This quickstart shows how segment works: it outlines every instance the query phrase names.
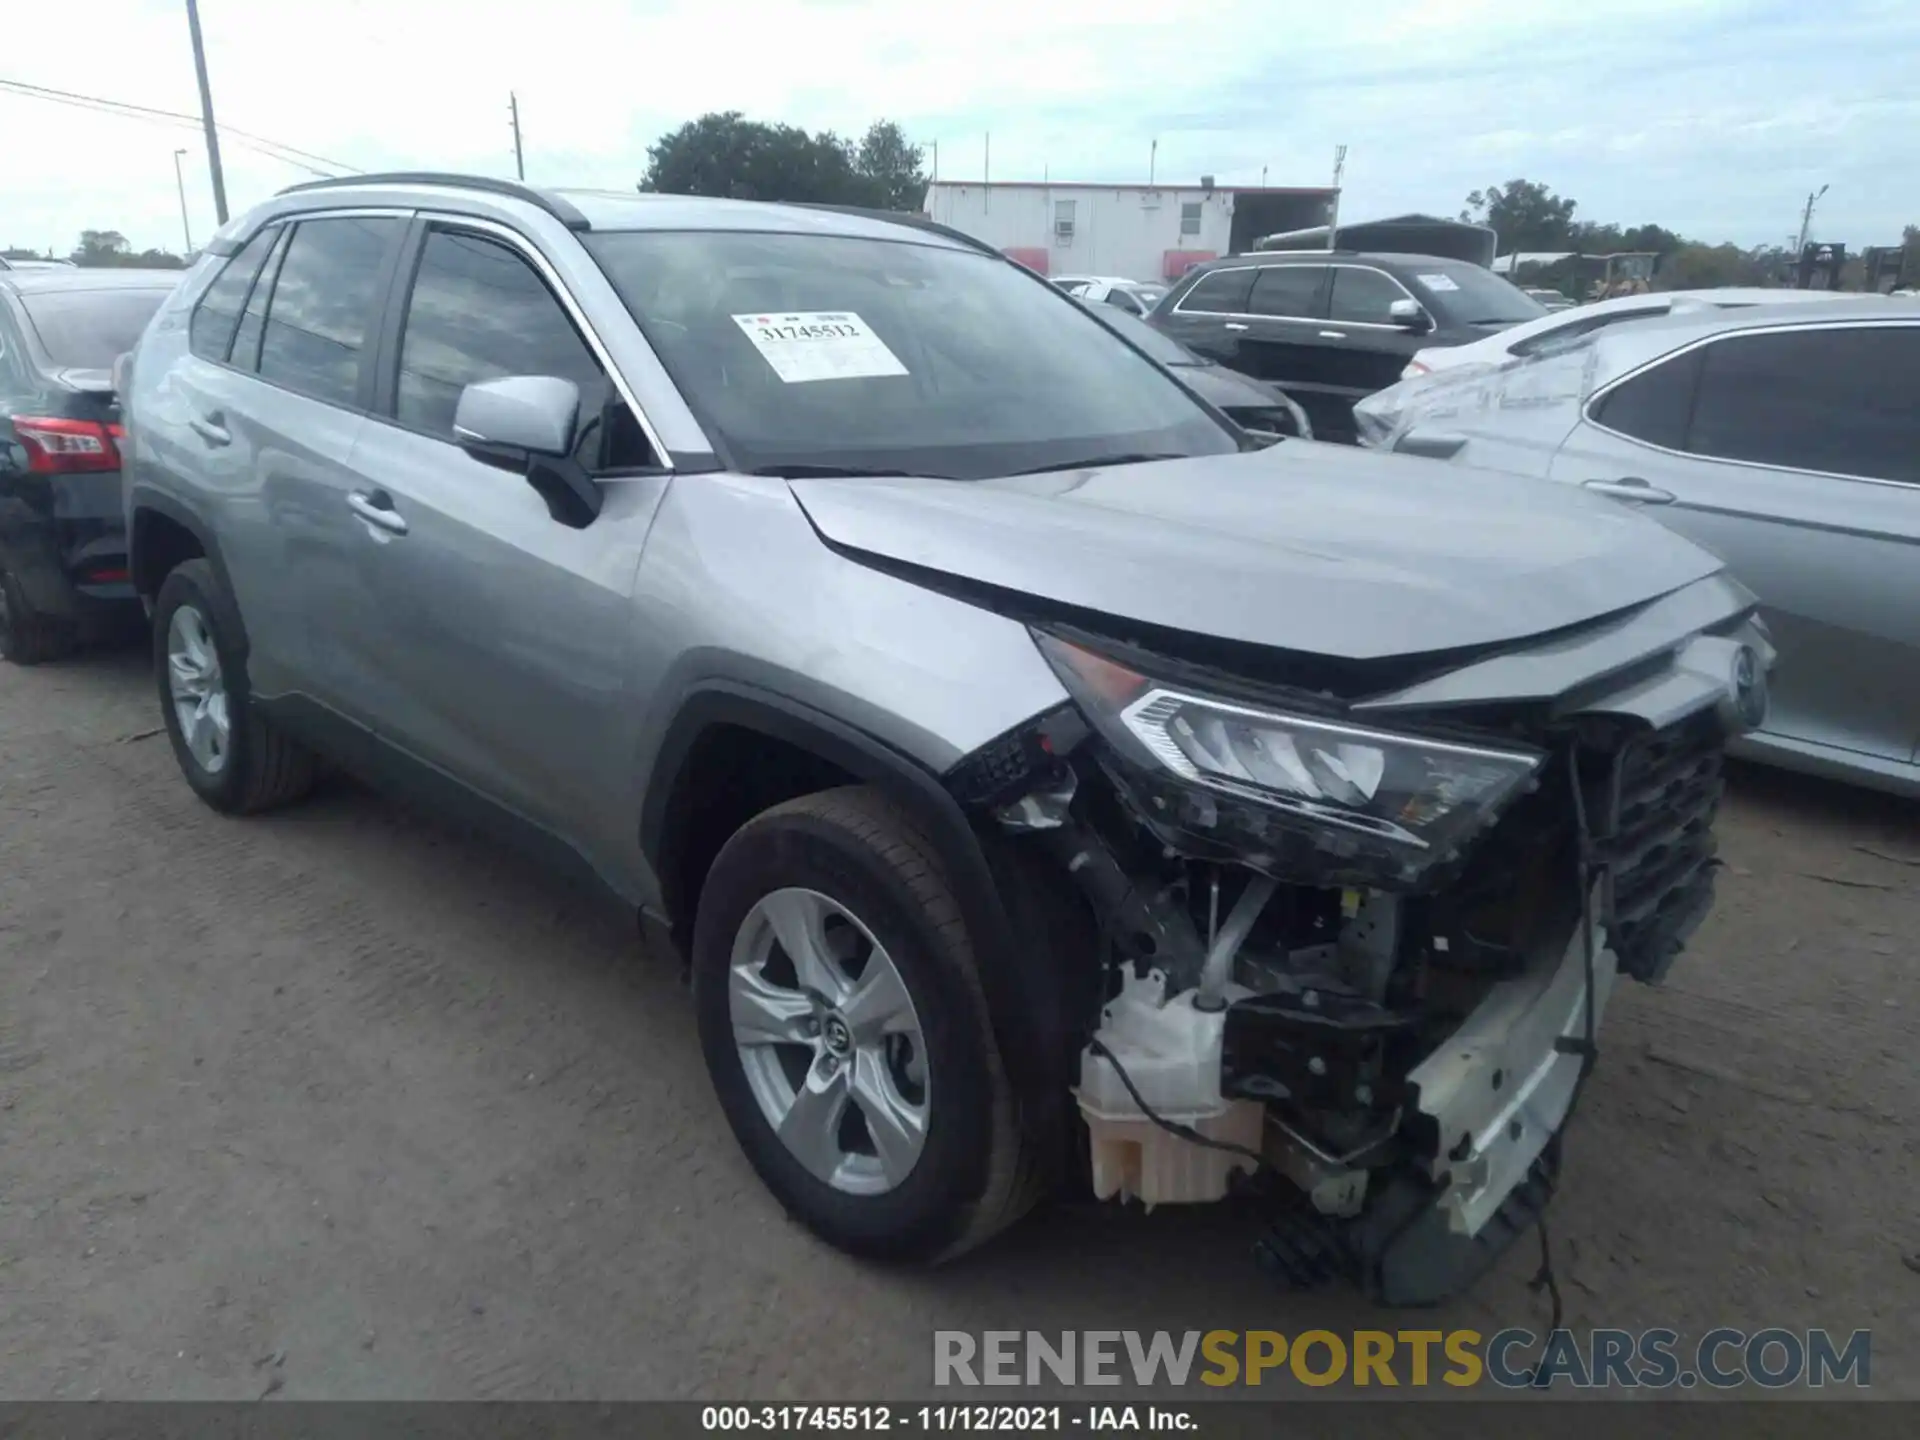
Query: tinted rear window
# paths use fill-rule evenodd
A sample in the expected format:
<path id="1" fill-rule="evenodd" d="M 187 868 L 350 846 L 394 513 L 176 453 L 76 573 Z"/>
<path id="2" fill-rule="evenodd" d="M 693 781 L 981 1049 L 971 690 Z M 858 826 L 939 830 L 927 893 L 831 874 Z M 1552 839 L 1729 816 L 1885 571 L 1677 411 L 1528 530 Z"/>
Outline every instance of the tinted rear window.
<path id="1" fill-rule="evenodd" d="M 19 297 L 47 353 L 57 367 L 109 370 L 118 356 L 133 349 L 147 323 L 169 292 L 168 288 L 85 291 L 59 291 L 24 294 Z"/>
<path id="2" fill-rule="evenodd" d="M 1920 407 L 1914 403 L 1913 377 L 1920 372 L 1920 326 L 1806 328 L 1771 334 L 1724 337 L 1707 345 L 1686 448 L 1695 453 L 1730 460 L 1911 483 L 1920 481 Z"/>
<path id="3" fill-rule="evenodd" d="M 1507 280 L 1477 266 L 1459 262 L 1408 261 L 1401 277 L 1412 285 L 1417 295 L 1447 323 L 1464 326 L 1517 324 L 1548 314 L 1546 307 Z"/>

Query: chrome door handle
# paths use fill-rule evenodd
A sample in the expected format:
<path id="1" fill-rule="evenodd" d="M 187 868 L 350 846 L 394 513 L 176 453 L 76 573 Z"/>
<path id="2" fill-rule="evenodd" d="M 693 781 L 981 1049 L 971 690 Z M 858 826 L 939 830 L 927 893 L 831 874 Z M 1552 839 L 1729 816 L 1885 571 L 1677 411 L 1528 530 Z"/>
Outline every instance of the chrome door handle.
<path id="1" fill-rule="evenodd" d="M 1623 477 L 1614 481 L 1596 479 L 1583 482 L 1585 488 L 1613 498 L 1648 504 L 1671 504 L 1677 498 L 1672 492 L 1652 486 L 1648 481 L 1638 477 Z"/>
<path id="2" fill-rule="evenodd" d="M 1225 322 L 1223 328 L 1229 331 L 1238 332 L 1244 332 L 1250 328 L 1245 324 L 1236 322 Z"/>
<path id="3" fill-rule="evenodd" d="M 1319 332 L 1319 338 L 1333 338 L 1340 339 L 1347 338 L 1346 332 L 1324 329 Z"/>
<path id="4" fill-rule="evenodd" d="M 361 519 L 374 526 L 391 534 L 404 535 L 409 529 L 405 519 L 392 509 L 390 499 L 382 495 L 378 497 L 356 490 L 347 496 L 347 504 Z M 381 505 L 383 498 L 387 503 Z"/>
<path id="5" fill-rule="evenodd" d="M 209 416 L 191 416 L 188 421 L 188 426 L 208 444 L 217 447 L 231 444 L 231 433 L 225 428 L 223 415 L 216 412 Z"/>

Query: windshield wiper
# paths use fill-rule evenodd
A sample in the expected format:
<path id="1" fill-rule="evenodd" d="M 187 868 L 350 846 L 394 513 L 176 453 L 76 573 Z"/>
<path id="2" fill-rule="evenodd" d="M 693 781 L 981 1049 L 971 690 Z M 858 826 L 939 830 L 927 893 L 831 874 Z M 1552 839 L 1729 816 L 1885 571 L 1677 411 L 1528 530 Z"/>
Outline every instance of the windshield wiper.
<path id="1" fill-rule="evenodd" d="M 777 463 L 754 468 L 744 473 L 749 475 L 792 479 L 819 478 L 899 478 L 912 476 L 917 473 L 901 469 L 802 463 Z"/>
<path id="2" fill-rule="evenodd" d="M 1028 475 L 1069 470 L 1105 468 L 1126 465 L 1184 459 L 1192 457 L 1174 453 L 1146 453 L 1135 452 L 1094 457 L 1050 464 L 1009 472 L 1010 475 Z"/>

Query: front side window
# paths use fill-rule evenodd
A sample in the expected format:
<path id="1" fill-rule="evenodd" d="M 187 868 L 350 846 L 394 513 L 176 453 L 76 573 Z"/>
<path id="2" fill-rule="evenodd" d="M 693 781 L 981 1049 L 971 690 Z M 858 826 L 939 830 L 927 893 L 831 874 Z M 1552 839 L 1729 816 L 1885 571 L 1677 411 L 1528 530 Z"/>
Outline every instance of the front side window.
<path id="1" fill-rule="evenodd" d="M 1395 301 L 1412 298 L 1405 289 L 1383 272 L 1359 267 L 1335 267 L 1329 319 L 1350 323 L 1388 325 L 1395 323 L 1389 309 Z"/>
<path id="2" fill-rule="evenodd" d="M 471 234 L 437 231 L 429 235 L 421 257 L 402 332 L 395 414 L 400 423 L 450 441 L 457 402 L 466 385 L 513 375 L 555 376 L 573 381 L 581 391 L 583 416 L 596 411 L 609 397 L 610 387 L 605 373 L 553 294 L 525 259 L 504 243 Z"/>
<path id="3" fill-rule="evenodd" d="M 1249 297 L 1255 273 L 1252 269 L 1241 268 L 1215 271 L 1203 275 L 1178 302 L 1177 310 L 1200 313 L 1235 314 L 1248 313 Z"/>
<path id="4" fill-rule="evenodd" d="M 362 362 L 370 351 L 389 251 L 398 240 L 404 222 L 392 217 L 342 217 L 302 221 L 295 229 L 272 290 L 263 333 L 258 371 L 262 378 L 332 404 L 353 405 L 358 395 Z"/>
<path id="5" fill-rule="evenodd" d="M 282 233 L 279 226 L 268 226 L 258 233 L 236 254 L 230 258 L 196 305 L 189 323 L 189 346 L 192 354 L 218 362 L 225 362 L 244 305 L 265 260 Z"/>
<path id="6" fill-rule="evenodd" d="M 1767 334 L 1726 336 L 1706 345 L 1686 449 L 1704 457 L 1920 484 L 1920 405 L 1915 402 L 1914 377 L 1920 374 L 1920 325 L 1811 328 Z"/>
<path id="7" fill-rule="evenodd" d="M 1281 318 L 1319 318 L 1322 314 L 1320 294 L 1327 267 L 1316 265 L 1290 265 L 1265 268 L 1259 271 L 1250 296 L 1250 313 Z"/>
<path id="8" fill-rule="evenodd" d="M 1015 267 L 994 257 L 947 245 L 850 236 L 741 232 L 614 232 L 583 238 L 689 403 L 736 467 L 751 470 L 890 470 L 955 479 L 975 479 L 1120 457 L 1231 454 L 1239 442 L 1162 370 L 1118 339 L 1083 304 L 1035 285 Z"/>

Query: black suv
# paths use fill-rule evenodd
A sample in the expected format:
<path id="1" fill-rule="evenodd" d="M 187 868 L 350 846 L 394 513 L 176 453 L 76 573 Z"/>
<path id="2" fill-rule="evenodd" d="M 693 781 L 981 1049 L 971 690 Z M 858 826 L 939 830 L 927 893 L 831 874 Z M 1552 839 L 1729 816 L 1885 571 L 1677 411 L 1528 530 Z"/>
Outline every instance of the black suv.
<path id="1" fill-rule="evenodd" d="M 1540 303 L 1486 269 L 1464 261 L 1417 255 L 1332 252 L 1234 255 L 1196 268 L 1175 285 L 1150 314 L 1149 322 L 1194 350 L 1254 378 L 1280 385 L 1307 410 L 1316 438 L 1355 443 L 1354 402 L 1397 381 L 1417 349 L 1469 342 L 1548 313 Z"/>

